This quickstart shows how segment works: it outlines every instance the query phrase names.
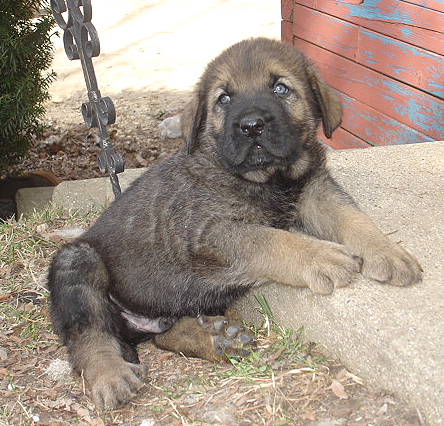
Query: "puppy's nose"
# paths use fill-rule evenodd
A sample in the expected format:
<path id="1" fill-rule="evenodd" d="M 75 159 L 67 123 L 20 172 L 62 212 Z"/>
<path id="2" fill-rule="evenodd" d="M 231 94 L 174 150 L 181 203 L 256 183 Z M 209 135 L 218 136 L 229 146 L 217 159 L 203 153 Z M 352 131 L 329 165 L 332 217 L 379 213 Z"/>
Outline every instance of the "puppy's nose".
<path id="1" fill-rule="evenodd" d="M 242 132 L 249 137 L 255 137 L 260 136 L 264 128 L 264 122 L 261 118 L 255 117 L 244 117 L 239 123 L 239 125 Z"/>

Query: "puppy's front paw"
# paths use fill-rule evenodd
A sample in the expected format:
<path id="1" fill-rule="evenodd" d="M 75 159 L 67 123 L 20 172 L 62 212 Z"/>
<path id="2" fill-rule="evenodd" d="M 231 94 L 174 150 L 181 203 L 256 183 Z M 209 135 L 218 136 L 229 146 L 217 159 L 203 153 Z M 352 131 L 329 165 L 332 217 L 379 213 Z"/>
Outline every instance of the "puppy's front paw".
<path id="1" fill-rule="evenodd" d="M 415 258 L 402 248 L 395 244 L 391 243 L 380 247 L 374 246 L 370 246 L 363 255 L 364 262 L 363 264 L 362 273 L 365 277 L 385 284 L 389 284 L 399 286 L 413 285 L 421 281 L 422 277 L 422 269 L 420 264 Z"/>
<path id="2" fill-rule="evenodd" d="M 345 246 L 324 241 L 319 241 L 313 251 L 308 253 L 309 258 L 304 267 L 303 278 L 307 285 L 314 293 L 323 294 L 330 294 L 335 288 L 347 286 L 354 280 L 361 270 L 362 260 L 359 256 L 353 255 Z"/>
<path id="3" fill-rule="evenodd" d="M 94 372 L 93 376 L 89 381 L 91 388 L 91 395 L 94 403 L 98 409 L 115 409 L 129 402 L 136 394 L 143 384 L 142 380 L 146 371 L 146 366 L 139 364 L 134 364 L 127 362 L 122 359 L 117 359 L 112 361 L 106 360 L 100 368 Z"/>

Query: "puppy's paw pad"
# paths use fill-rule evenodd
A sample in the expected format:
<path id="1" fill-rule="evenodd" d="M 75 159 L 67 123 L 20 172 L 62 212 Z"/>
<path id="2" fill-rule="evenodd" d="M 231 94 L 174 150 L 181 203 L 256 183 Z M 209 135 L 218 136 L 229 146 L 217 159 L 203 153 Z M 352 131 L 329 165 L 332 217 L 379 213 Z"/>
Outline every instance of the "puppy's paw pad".
<path id="1" fill-rule="evenodd" d="M 231 322 L 223 317 L 212 317 L 200 316 L 197 320 L 199 325 L 212 335 L 214 349 L 214 353 L 217 358 L 225 358 L 228 356 L 244 357 L 249 355 L 254 344 L 255 340 L 252 334 L 249 333 L 243 326 Z"/>

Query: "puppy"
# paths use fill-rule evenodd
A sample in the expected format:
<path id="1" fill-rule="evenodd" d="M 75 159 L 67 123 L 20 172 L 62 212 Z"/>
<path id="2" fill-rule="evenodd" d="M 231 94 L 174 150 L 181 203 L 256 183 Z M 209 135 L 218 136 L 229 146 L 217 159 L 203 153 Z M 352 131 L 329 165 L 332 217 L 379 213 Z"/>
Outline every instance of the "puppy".
<path id="1" fill-rule="evenodd" d="M 89 230 L 73 243 L 62 248 L 53 260 L 49 276 L 53 323 L 68 351 L 75 370 L 83 373 L 98 407 L 114 408 L 128 401 L 140 387 L 144 369 L 139 363 L 135 345 L 150 338 L 159 347 L 212 360 L 221 360 L 229 353 L 243 353 L 253 339 L 240 325 L 224 316 L 233 302 L 255 287 L 272 282 L 298 287 L 309 287 L 314 293 L 329 294 L 336 288 L 348 285 L 359 273 L 378 282 L 402 286 L 417 283 L 421 278 L 421 267 L 411 255 L 385 237 L 328 173 L 324 149 L 315 136 L 320 123 L 327 138 L 341 124 L 342 110 L 338 96 L 319 76 L 310 61 L 290 46 L 269 39 L 259 38 L 242 41 L 230 47 L 209 64 L 197 85 L 192 99 L 182 115 L 182 129 L 186 146 L 164 161 L 154 165 L 112 204 Z"/>

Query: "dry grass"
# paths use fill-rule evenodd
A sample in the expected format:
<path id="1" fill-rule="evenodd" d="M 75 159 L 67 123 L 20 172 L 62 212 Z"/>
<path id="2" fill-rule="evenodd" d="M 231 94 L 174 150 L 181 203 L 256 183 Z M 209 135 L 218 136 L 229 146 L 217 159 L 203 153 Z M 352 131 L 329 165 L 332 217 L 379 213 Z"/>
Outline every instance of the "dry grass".
<path id="1" fill-rule="evenodd" d="M 51 257 L 59 245 L 65 242 L 57 231 L 64 228 L 85 227 L 96 217 L 98 213 L 82 214 L 51 208 L 26 220 L 0 223 L 0 425 L 24 426 L 29 425 L 63 426 L 72 425 L 168 426 L 217 424 L 230 425 L 262 425 L 333 426 L 345 425 L 368 426 L 416 426 L 421 424 L 415 411 L 389 395 L 368 390 L 357 377 L 352 375 L 342 366 L 324 358 L 314 345 L 303 342 L 303 332 L 286 330 L 275 324 L 265 302 L 260 299 L 260 305 L 265 321 L 263 326 L 254 328 L 258 343 L 256 351 L 241 362 L 234 360 L 228 365 L 218 365 L 197 359 L 189 359 L 156 349 L 148 343 L 140 347 L 141 360 L 149 367 L 146 383 L 139 396 L 122 409 L 104 413 L 97 412 L 91 403 L 82 380 L 62 370 L 58 375 L 48 374 L 48 367 L 58 365 L 54 361 L 67 359 L 65 349 L 59 345 L 57 337 L 53 334 L 48 315 L 47 291 L 45 285 L 46 270 Z"/>

